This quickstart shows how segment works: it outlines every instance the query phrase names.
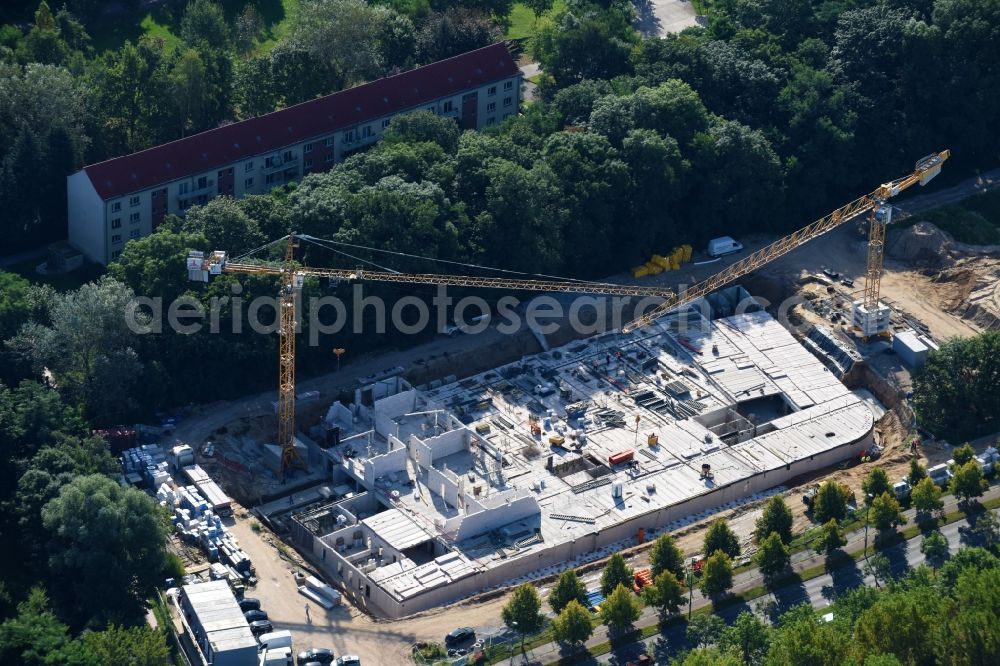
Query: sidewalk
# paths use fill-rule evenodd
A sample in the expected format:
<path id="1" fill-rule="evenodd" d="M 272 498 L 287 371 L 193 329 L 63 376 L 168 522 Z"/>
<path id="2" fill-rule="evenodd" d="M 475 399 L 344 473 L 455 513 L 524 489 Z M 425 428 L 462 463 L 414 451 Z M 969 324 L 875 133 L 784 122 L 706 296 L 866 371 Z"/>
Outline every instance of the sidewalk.
<path id="1" fill-rule="evenodd" d="M 550 643 L 528 650 L 527 654 L 514 659 L 519 664 L 551 664 L 563 657 L 562 646 L 558 643 Z M 792 554 L 792 573 L 799 573 L 825 564 L 825 556 L 817 554 L 811 550 L 805 550 Z M 731 592 L 735 594 L 741 594 L 764 584 L 764 579 L 755 568 L 736 575 Z M 864 528 L 845 534 L 847 544 L 841 549 L 847 554 L 860 553 L 864 547 Z M 634 627 L 639 630 L 659 623 L 659 613 L 653 608 L 645 607 Z M 588 649 L 610 641 L 607 626 L 601 625 L 596 628 L 593 636 L 584 644 Z M 696 589 L 694 594 L 693 611 L 711 605 L 711 601 L 707 599 Z M 958 501 L 953 495 L 944 496 L 944 513 L 957 511 Z M 995 481 L 980 500 L 985 501 L 1000 496 L 1000 486 Z M 914 524 L 915 509 L 909 509 L 903 512 L 908 521 L 907 525 Z M 873 543 L 876 532 L 874 528 L 870 528 L 869 537 L 869 547 Z"/>

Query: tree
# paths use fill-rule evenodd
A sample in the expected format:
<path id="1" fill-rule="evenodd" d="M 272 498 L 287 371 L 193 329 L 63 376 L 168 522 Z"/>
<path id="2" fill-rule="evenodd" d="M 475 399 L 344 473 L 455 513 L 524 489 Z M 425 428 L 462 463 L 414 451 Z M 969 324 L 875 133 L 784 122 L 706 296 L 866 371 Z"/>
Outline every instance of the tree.
<path id="1" fill-rule="evenodd" d="M 709 556 L 705 562 L 702 573 L 701 590 L 708 597 L 715 598 L 723 594 L 731 588 L 733 577 L 732 565 L 729 556 L 724 552 L 720 550 Z"/>
<path id="2" fill-rule="evenodd" d="M 212 247 L 223 247 L 235 257 L 264 245 L 267 241 L 254 219 L 247 215 L 242 206 L 233 198 L 227 196 L 215 197 L 204 206 L 193 206 L 187 212 L 183 220 L 182 231 L 192 235 L 203 235 Z"/>
<path id="3" fill-rule="evenodd" d="M 163 666 L 170 654 L 164 632 L 145 625 L 128 628 L 112 624 L 106 630 L 97 632 L 86 632 L 83 636 L 83 644 L 87 652 L 101 664 L 109 666 Z"/>
<path id="4" fill-rule="evenodd" d="M 917 586 L 910 589 L 898 590 L 879 596 L 873 606 L 862 612 L 855 623 L 853 636 L 858 654 L 894 654 L 903 664 L 922 664 L 937 663 L 934 657 L 935 641 L 931 638 L 945 613 L 944 600 L 939 592 L 928 586 Z"/>
<path id="5" fill-rule="evenodd" d="M 730 653 L 715 647 L 710 647 L 693 650 L 683 653 L 670 663 L 674 666 L 741 666 L 742 663 L 738 657 Z"/>
<path id="6" fill-rule="evenodd" d="M 821 623 L 812 608 L 806 603 L 793 608 L 782 615 L 779 628 L 775 631 L 764 663 L 770 666 L 784 666 L 788 664 L 810 664 L 810 666 L 841 666 L 850 646 L 850 635 L 829 623 Z"/>
<path id="7" fill-rule="evenodd" d="M 776 532 L 772 532 L 760 545 L 759 549 L 754 558 L 761 572 L 766 578 L 771 579 L 786 570 L 789 562 L 789 555 L 787 547 Z"/>
<path id="8" fill-rule="evenodd" d="M 587 602 L 587 590 L 574 569 L 569 569 L 563 572 L 548 597 L 548 602 L 553 611 L 558 614 L 573 600 L 584 606 Z"/>
<path id="9" fill-rule="evenodd" d="M 783 543 L 790 543 L 792 536 L 792 527 L 793 519 L 791 511 L 781 496 L 774 496 L 767 504 L 762 515 L 756 522 L 756 536 L 759 543 L 772 533 L 777 533 Z"/>
<path id="10" fill-rule="evenodd" d="M 433 13 L 422 22 L 415 36 L 415 59 L 422 64 L 428 64 L 495 43 L 503 38 L 503 33 L 485 12 L 466 7 L 448 7 L 444 12 Z"/>
<path id="11" fill-rule="evenodd" d="M 613 633 L 621 633 L 630 626 L 639 618 L 641 611 L 641 604 L 632 591 L 624 585 L 619 584 L 606 597 L 600 608 L 600 619 L 609 629 Z"/>
<path id="12" fill-rule="evenodd" d="M 397 13 L 389 7 L 380 5 L 371 5 L 361 0 L 302 0 L 292 20 L 286 40 L 287 45 L 297 49 L 304 49 L 323 61 L 333 70 L 342 72 L 348 84 L 375 78 L 386 73 L 389 65 L 386 61 L 382 48 L 385 26 L 392 25 Z"/>
<path id="13" fill-rule="evenodd" d="M 886 555 L 880 552 L 877 552 L 866 558 L 863 570 L 865 576 L 871 576 L 874 580 L 877 589 L 880 582 L 885 582 L 891 579 L 892 572 L 891 563 Z"/>
<path id="14" fill-rule="evenodd" d="M 540 613 L 541 601 L 535 588 L 529 584 L 524 584 L 516 588 L 510 600 L 503 608 L 501 614 L 502 619 L 507 627 L 521 634 L 522 652 L 524 648 L 524 638 L 526 634 L 533 633 L 541 629 L 544 619 Z"/>
<path id="15" fill-rule="evenodd" d="M 862 489 L 866 496 L 866 503 L 871 503 L 875 498 L 880 496 L 884 493 L 890 492 L 891 487 L 888 476 L 882 467 L 877 466 L 872 468 L 862 484 Z"/>
<path id="16" fill-rule="evenodd" d="M 704 541 L 704 552 L 709 556 L 718 551 L 722 551 L 731 558 L 739 555 L 741 551 L 739 540 L 726 521 L 722 519 L 718 519 L 712 523 L 706 533 Z"/>
<path id="17" fill-rule="evenodd" d="M 459 126 L 453 119 L 421 110 L 405 114 L 397 115 L 392 118 L 389 126 L 383 137 L 383 141 L 390 144 L 400 142 L 419 142 L 430 141 L 438 144 L 448 153 L 455 153 L 458 146 L 458 139 L 461 132 Z"/>
<path id="18" fill-rule="evenodd" d="M 820 537 L 817 540 L 814 548 L 817 553 L 824 553 L 829 557 L 846 543 L 838 522 L 836 519 L 831 519 L 823 524 Z"/>
<path id="19" fill-rule="evenodd" d="M 649 557 L 651 572 L 654 578 L 665 572 L 671 572 L 677 580 L 683 578 L 684 572 L 684 560 L 683 555 L 670 534 L 666 533 L 658 537 L 651 548 Z"/>
<path id="20" fill-rule="evenodd" d="M 933 530 L 931 533 L 924 537 L 921 543 L 920 550 L 925 556 L 927 561 L 932 567 L 936 569 L 940 568 L 949 555 L 949 545 L 946 538 L 937 530 Z"/>
<path id="21" fill-rule="evenodd" d="M 913 458 L 910 462 L 909 472 L 907 477 L 907 481 L 912 488 L 915 488 L 917 484 L 925 478 L 927 478 L 927 472 L 926 467 L 921 464 L 917 458 Z"/>
<path id="22" fill-rule="evenodd" d="M 524 4 L 532 11 L 536 22 L 541 15 L 549 11 L 553 5 L 553 0 L 527 0 Z"/>
<path id="23" fill-rule="evenodd" d="M 977 517 L 974 525 L 970 531 L 970 535 L 978 544 L 996 554 L 1000 548 L 1000 518 L 994 511 L 986 511 Z"/>
<path id="24" fill-rule="evenodd" d="M 198 50 L 192 48 L 182 52 L 168 77 L 179 125 L 177 129 L 182 137 L 191 129 L 196 130 L 203 126 L 206 117 L 208 89 L 206 66 Z"/>
<path id="25" fill-rule="evenodd" d="M 874 498 L 871 503 L 871 521 L 878 530 L 881 536 L 900 525 L 905 524 L 907 521 L 901 512 L 901 508 L 897 500 L 889 492 L 883 492 L 882 494 Z"/>
<path id="26" fill-rule="evenodd" d="M 771 638 L 771 631 L 769 626 L 753 613 L 744 611 L 739 614 L 734 623 L 723 631 L 718 641 L 719 646 L 722 650 L 739 654 L 744 665 L 749 666 L 754 666 L 762 663 L 767 652 Z"/>
<path id="27" fill-rule="evenodd" d="M 134 295 L 128 288 L 112 279 L 106 277 L 97 282 L 86 284 L 76 291 L 54 295 L 49 311 L 50 325 L 46 326 L 31 322 L 8 344 L 34 363 L 37 369 L 47 368 L 56 377 L 60 390 L 69 401 L 83 403 L 88 415 L 98 423 L 118 422 L 133 406 L 128 393 L 138 378 L 143 367 L 134 349 L 135 337 L 124 314 Z"/>
<path id="28" fill-rule="evenodd" d="M 671 571 L 665 570 L 654 579 L 653 584 L 643 588 L 643 598 L 647 606 L 658 608 L 661 618 L 677 613 L 685 600 L 681 583 Z"/>
<path id="29" fill-rule="evenodd" d="M 305 49 L 280 44 L 268 53 L 249 58 L 236 66 L 233 85 L 233 97 L 241 117 L 246 118 L 257 116 L 339 90 L 344 85 L 341 73 L 327 62 Z"/>
<path id="30" fill-rule="evenodd" d="M 995 390 L 1000 380 L 1000 331 L 988 331 L 972 338 L 953 338 L 929 355 L 926 363 L 914 373 L 914 408 L 921 423 L 936 434 L 965 439 L 972 439 L 997 430 L 996 418 L 1000 411 L 1000 392 Z"/>
<path id="31" fill-rule="evenodd" d="M 955 467 L 963 465 L 972 460 L 975 456 L 975 451 L 969 443 L 966 443 L 954 449 L 952 457 L 953 458 Z"/>
<path id="32" fill-rule="evenodd" d="M 181 19 L 180 30 L 182 39 L 189 45 L 202 49 L 206 48 L 218 51 L 226 51 L 230 46 L 231 41 L 230 30 L 222 6 L 213 0 L 189 0 Z"/>
<path id="33" fill-rule="evenodd" d="M 847 493 L 841 484 L 832 480 L 828 480 L 821 485 L 813 501 L 813 516 L 816 521 L 824 523 L 832 519 L 842 521 L 847 515 Z"/>
<path id="34" fill-rule="evenodd" d="M 634 573 L 633 569 L 627 566 L 623 556 L 619 553 L 614 553 L 609 559 L 601 577 L 601 589 L 602 593 L 606 598 L 617 586 L 621 585 L 631 589 Z"/>
<path id="35" fill-rule="evenodd" d="M 241 53 L 246 54 L 251 52 L 259 39 L 263 31 L 263 21 L 255 6 L 247 3 L 235 19 L 233 32 L 236 45 Z"/>
<path id="36" fill-rule="evenodd" d="M 52 579 L 51 589 L 58 590 L 73 617 L 82 620 L 96 615 L 95 620 L 125 622 L 142 616 L 146 599 L 153 593 L 163 571 L 166 522 L 157 504 L 147 495 L 131 487 L 123 488 L 110 478 L 98 475 L 76 477 L 61 489 L 59 495 L 42 509 L 42 521 L 51 538 L 49 561 Z"/>
<path id="37" fill-rule="evenodd" d="M 561 610 L 558 615 L 552 622 L 552 630 L 554 638 L 558 641 L 574 644 L 583 643 L 593 635 L 593 626 L 591 622 L 591 614 L 575 599 L 571 599 Z"/>
<path id="38" fill-rule="evenodd" d="M 919 514 L 928 514 L 943 508 L 943 502 L 941 499 L 941 490 L 933 480 L 928 477 L 923 477 L 913 488 L 911 492 L 911 502 L 913 506 Z"/>
<path id="39" fill-rule="evenodd" d="M 42 588 L 33 588 L 25 601 L 18 605 L 18 614 L 0 623 L 0 663 L 24 666 L 51 666 L 56 664 L 68 666 L 94 666 L 98 663 L 87 658 L 80 645 L 71 640 L 67 626 L 61 623 L 49 607 L 49 601 Z"/>
<path id="40" fill-rule="evenodd" d="M 611 11 L 603 13 L 591 12 L 579 17 L 568 11 L 544 27 L 536 35 L 535 50 L 543 69 L 554 77 L 558 83 L 564 86 L 586 79 L 609 79 L 628 73 L 630 66 L 630 52 L 635 35 L 625 18 Z"/>
<path id="41" fill-rule="evenodd" d="M 968 504 L 973 498 L 980 497 L 989 487 L 988 481 L 984 477 L 977 461 L 971 460 L 962 465 L 956 464 L 953 477 L 950 482 L 951 492 Z"/>
<path id="42" fill-rule="evenodd" d="M 691 644 L 697 647 L 707 647 L 716 644 L 720 639 L 726 627 L 725 620 L 714 614 L 709 613 L 697 616 L 688 621 L 686 632 L 687 641 Z"/>

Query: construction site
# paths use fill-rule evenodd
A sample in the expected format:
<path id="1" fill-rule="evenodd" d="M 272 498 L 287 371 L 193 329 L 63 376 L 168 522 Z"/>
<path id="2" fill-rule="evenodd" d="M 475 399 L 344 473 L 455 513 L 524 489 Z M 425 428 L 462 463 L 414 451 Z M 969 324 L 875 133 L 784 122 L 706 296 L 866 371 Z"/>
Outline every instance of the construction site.
<path id="1" fill-rule="evenodd" d="M 752 526 L 763 500 L 776 492 L 797 496 L 813 481 L 830 475 L 858 488 L 866 466 L 857 463 L 881 452 L 890 477 L 904 473 L 913 417 L 906 399 L 911 373 L 942 340 L 994 326 L 993 253 L 955 243 L 936 228 L 921 223 L 887 237 L 891 196 L 935 176 L 947 152 L 900 179 L 781 240 L 741 238 L 745 252 L 718 260 L 696 250 L 690 263 L 593 284 L 405 274 L 301 267 L 290 260 L 298 239 L 291 237 L 286 265 L 234 264 L 221 252 L 189 258 L 192 280 L 226 272 L 279 275 L 284 298 L 300 287 L 302 276 L 559 292 L 659 297 L 664 303 L 623 328 L 581 338 L 566 326 L 545 335 L 529 328 L 501 336 L 493 327 L 477 335 L 442 337 L 413 351 L 394 352 L 358 364 L 353 374 L 294 382 L 294 335 L 282 335 L 280 399 L 269 396 L 201 407 L 172 434 L 173 444 L 191 443 L 197 463 L 276 535 L 265 539 L 282 553 L 279 537 L 299 553 L 279 566 L 318 573 L 352 602 L 351 618 L 330 619 L 331 626 L 356 628 L 352 642 L 362 654 L 390 638 L 371 618 L 412 618 L 393 625 L 412 639 L 471 617 L 494 617 L 504 589 L 532 579 L 542 584 L 571 565 L 584 571 L 612 553 L 623 550 L 637 567 L 644 561 L 643 543 L 668 530 L 687 554 L 697 553 L 702 528 L 712 516 L 727 515 L 750 554 Z M 947 460 L 950 446 L 925 439 L 919 455 L 930 463 Z M 241 548 L 261 552 L 237 509 Z M 791 502 L 798 531 L 810 524 L 799 502 Z M 796 301 L 785 311 L 774 306 L 790 296 Z M 907 218 L 905 202 L 894 214 Z"/>

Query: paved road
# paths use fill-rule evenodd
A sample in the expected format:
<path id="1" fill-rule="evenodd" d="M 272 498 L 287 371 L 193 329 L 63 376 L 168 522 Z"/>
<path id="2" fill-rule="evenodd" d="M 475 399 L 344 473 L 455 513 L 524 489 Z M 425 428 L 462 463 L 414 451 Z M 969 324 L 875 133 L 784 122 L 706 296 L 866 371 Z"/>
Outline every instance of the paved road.
<path id="1" fill-rule="evenodd" d="M 636 14 L 636 29 L 644 35 L 650 37 L 662 37 L 672 33 L 677 33 L 686 28 L 698 25 L 697 14 L 690 0 L 635 0 Z"/>
<path id="2" fill-rule="evenodd" d="M 806 581 L 787 584 L 753 601 L 753 606 L 743 603 L 726 607 L 717 614 L 728 622 L 732 622 L 741 612 L 774 602 L 773 612 L 775 616 L 796 605 L 807 601 L 817 608 L 829 606 L 838 594 L 862 584 L 874 586 L 874 578 L 863 575 L 863 563 L 852 561 L 842 565 L 828 573 Z M 623 664 L 646 650 L 656 651 L 657 661 L 665 661 L 679 650 L 689 647 L 684 636 L 685 625 L 672 625 L 667 631 L 657 637 L 618 648 L 615 652 L 601 657 L 601 662 L 608 661 L 613 664 Z M 891 563 L 894 575 L 898 575 L 925 562 L 920 549 L 921 535 L 883 551 Z M 559 645 L 553 643 L 533 649 L 527 654 L 514 658 L 517 663 L 534 665 L 549 664 L 558 660 L 563 654 Z M 734 580 L 733 593 L 741 593 L 763 584 L 763 577 L 754 569 L 738 574 Z M 802 551 L 793 555 L 792 569 L 798 572 L 824 564 L 824 558 L 809 551 Z M 941 532 L 948 539 L 951 552 L 957 551 L 962 546 L 962 529 L 967 526 L 966 521 L 959 521 L 942 527 Z M 864 546 L 864 529 L 848 533 L 845 553 L 861 552 Z M 645 608 L 635 627 L 641 628 L 655 625 L 658 621 L 655 609 Z M 601 625 L 586 645 L 592 647 L 609 639 L 606 628 Z M 696 591 L 693 609 L 702 608 L 712 603 Z M 984 496 L 984 500 L 1000 496 L 1000 485 L 994 484 Z M 956 510 L 957 502 L 953 496 L 945 498 L 945 512 Z M 914 513 L 912 509 L 904 513 L 912 525 Z M 875 538 L 873 529 L 868 536 Z"/>
<path id="3" fill-rule="evenodd" d="M 902 213 L 900 220 L 915 214 L 925 212 L 946 205 L 956 203 L 972 196 L 984 193 L 1000 187 L 1000 167 L 984 173 L 976 177 L 967 179 L 956 185 L 945 189 L 937 190 L 905 200 L 893 207 Z"/>

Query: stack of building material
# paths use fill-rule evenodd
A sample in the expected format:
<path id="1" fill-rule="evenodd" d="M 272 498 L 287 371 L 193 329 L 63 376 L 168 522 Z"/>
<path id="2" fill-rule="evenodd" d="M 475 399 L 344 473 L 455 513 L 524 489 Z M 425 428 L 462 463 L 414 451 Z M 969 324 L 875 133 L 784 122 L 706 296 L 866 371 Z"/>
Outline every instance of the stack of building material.
<path id="1" fill-rule="evenodd" d="M 166 456 L 161 448 L 154 444 L 150 444 L 125 450 L 122 455 L 121 459 L 126 478 L 132 483 L 147 483 L 153 488 L 159 488 L 162 484 L 170 482 L 169 466 L 165 461 Z"/>
<path id="2" fill-rule="evenodd" d="M 215 513 L 225 516 L 232 513 L 231 500 L 198 464 L 183 467 L 183 472 L 190 482 L 196 486 L 200 493 L 208 502 Z"/>
<path id="3" fill-rule="evenodd" d="M 303 584 L 298 587 L 300 594 L 315 602 L 327 610 L 328 610 L 340 604 L 342 598 L 340 593 L 314 576 L 307 576 Z"/>

